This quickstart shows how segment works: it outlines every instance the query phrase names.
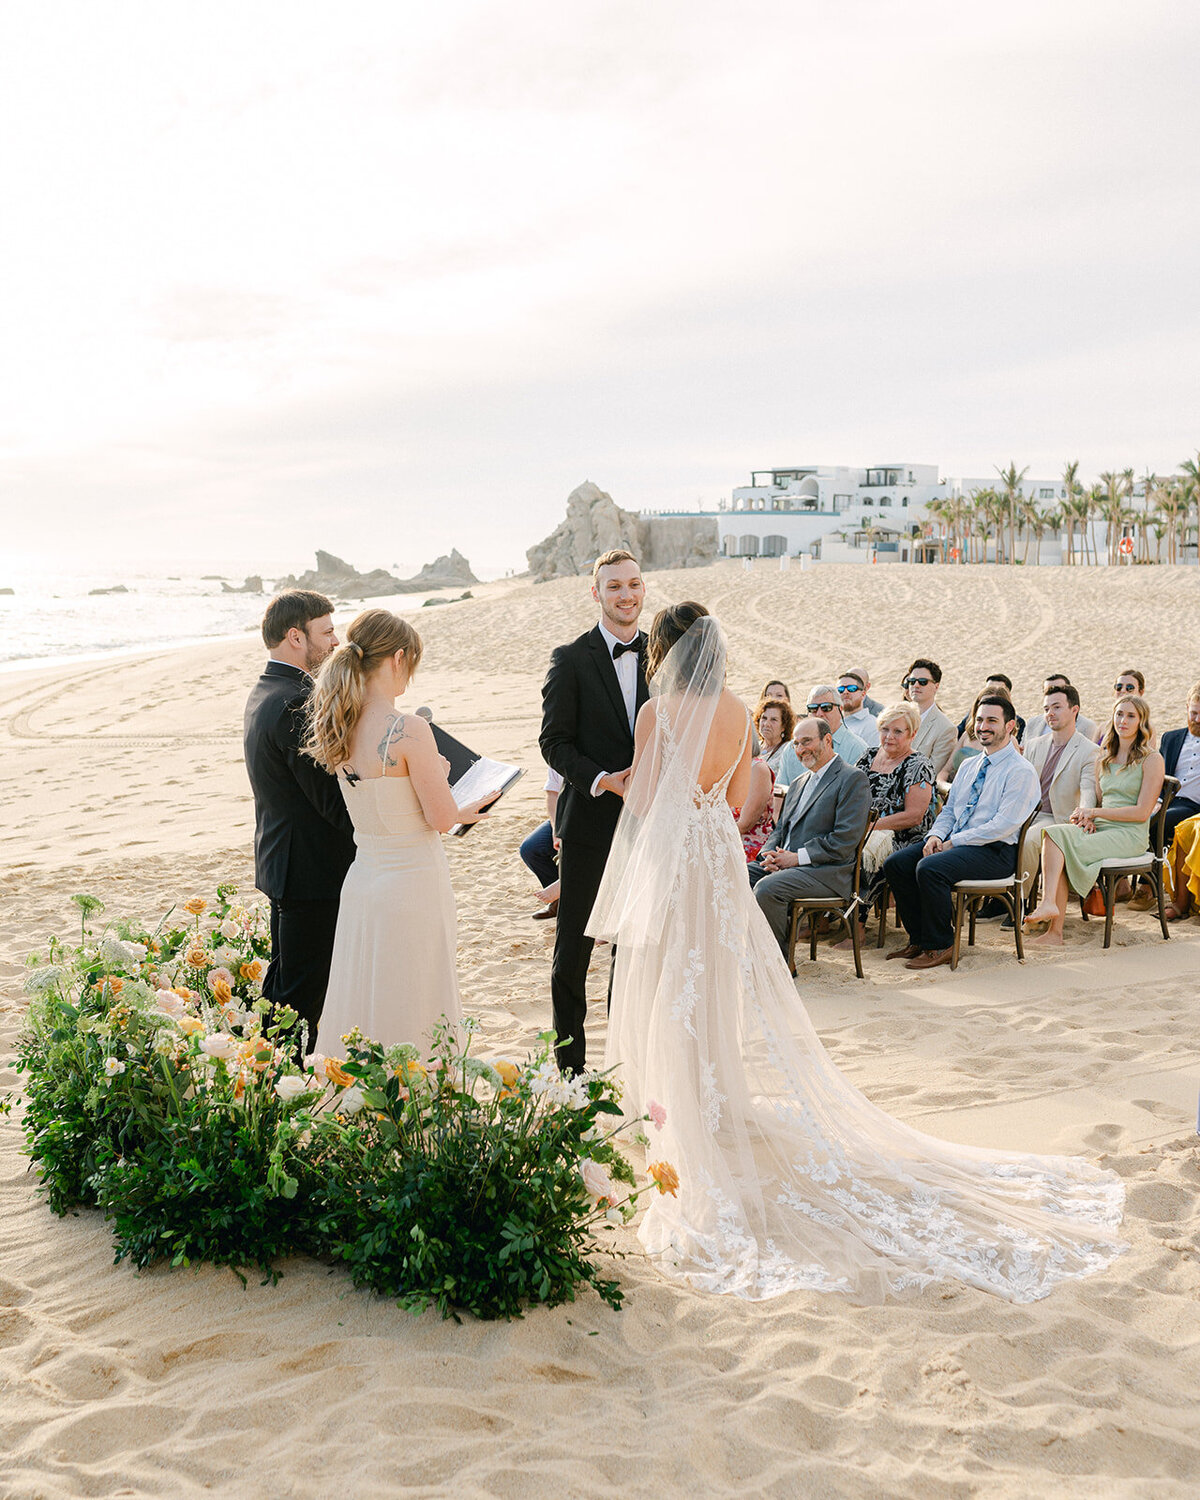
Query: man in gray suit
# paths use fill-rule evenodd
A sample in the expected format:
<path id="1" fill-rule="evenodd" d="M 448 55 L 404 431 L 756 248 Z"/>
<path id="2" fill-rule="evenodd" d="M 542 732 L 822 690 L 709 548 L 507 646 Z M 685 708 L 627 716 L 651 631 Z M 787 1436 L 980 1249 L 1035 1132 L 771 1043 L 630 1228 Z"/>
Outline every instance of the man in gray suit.
<path id="1" fill-rule="evenodd" d="M 789 902 L 797 897 L 824 896 L 850 897 L 855 853 L 871 812 L 871 793 L 868 775 L 844 761 L 834 750 L 829 723 L 819 718 L 806 718 L 797 723 L 794 743 L 806 772 L 791 784 L 778 821 L 757 859 L 748 865 L 749 876 L 758 903 L 782 947 L 786 946 Z"/>

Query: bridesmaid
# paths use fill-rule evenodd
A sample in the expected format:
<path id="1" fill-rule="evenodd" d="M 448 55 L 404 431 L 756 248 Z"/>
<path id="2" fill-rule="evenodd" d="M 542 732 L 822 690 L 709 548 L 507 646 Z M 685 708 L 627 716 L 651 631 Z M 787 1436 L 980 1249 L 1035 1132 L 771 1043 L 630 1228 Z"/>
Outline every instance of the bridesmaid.
<path id="1" fill-rule="evenodd" d="M 332 652 L 321 669 L 310 701 L 307 752 L 337 778 L 354 827 L 356 856 L 343 884 L 328 988 L 319 1034 L 323 1051 L 338 1051 L 340 1038 L 354 1027 L 383 1044 L 421 1043 L 443 1015 L 453 1022 L 462 1016 L 456 974 L 456 907 L 440 833 L 480 818 L 482 802 L 458 809 L 430 726 L 421 716 L 397 711 L 396 701 L 409 686 L 423 652 L 420 637 L 410 624 L 385 609 L 370 609 L 358 615 L 347 629 L 345 643 Z"/>
<path id="2" fill-rule="evenodd" d="M 1025 919 L 1025 930 L 1047 929 L 1034 941 L 1043 946 L 1063 944 L 1063 924 L 1070 891 L 1085 897 L 1095 884 L 1102 861 L 1109 858 L 1136 858 L 1148 849 L 1149 821 L 1161 792 L 1166 768 L 1161 754 L 1154 750 L 1148 703 L 1138 695 L 1119 699 L 1104 738 L 1096 770 L 1099 792 L 1095 809 L 1076 808 L 1069 823 L 1045 828 L 1042 851 L 1043 893 L 1039 906 Z"/>

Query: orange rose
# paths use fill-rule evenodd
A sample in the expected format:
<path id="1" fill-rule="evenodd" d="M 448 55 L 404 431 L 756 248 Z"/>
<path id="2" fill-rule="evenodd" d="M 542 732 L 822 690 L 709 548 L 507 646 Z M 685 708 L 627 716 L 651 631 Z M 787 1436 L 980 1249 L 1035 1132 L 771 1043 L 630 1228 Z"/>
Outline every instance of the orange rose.
<path id="1" fill-rule="evenodd" d="M 232 991 L 230 986 L 224 979 L 217 979 L 211 984 L 215 1001 L 220 1007 L 229 1004 L 232 999 Z"/>
<path id="2" fill-rule="evenodd" d="M 103 975 L 98 982 L 101 989 L 107 987 L 109 993 L 112 997 L 116 997 L 121 993 L 123 986 L 123 979 L 114 975 Z"/>
<path id="3" fill-rule="evenodd" d="M 185 1015 L 177 1019 L 177 1024 L 187 1036 L 204 1032 L 204 1023 L 196 1016 Z"/>
<path id="4" fill-rule="evenodd" d="M 498 1060 L 491 1065 L 500 1076 L 506 1091 L 514 1089 L 520 1077 L 520 1070 L 513 1062 L 505 1060 Z"/>
<path id="5" fill-rule="evenodd" d="M 204 898 L 197 897 L 193 897 L 186 902 L 183 909 L 190 914 L 197 916 L 203 915 L 207 909 L 208 904 Z"/>
<path id="6" fill-rule="evenodd" d="M 328 1057 L 325 1062 L 325 1071 L 327 1079 L 339 1087 L 343 1088 L 353 1085 L 355 1081 L 354 1077 L 347 1072 L 343 1066 L 343 1060 Z"/>
<path id="7" fill-rule="evenodd" d="M 256 983 L 260 980 L 262 973 L 262 964 L 257 958 L 240 964 L 239 975 L 243 981 Z"/>
<path id="8" fill-rule="evenodd" d="M 648 1175 L 653 1179 L 657 1186 L 660 1194 L 676 1196 L 679 1185 L 679 1178 L 676 1169 L 668 1163 L 664 1162 L 649 1163 L 647 1169 Z"/>
<path id="9" fill-rule="evenodd" d="M 188 949 L 186 956 L 187 963 L 194 968 L 207 968 L 210 964 L 210 955 L 201 947 L 195 946 Z"/>
<path id="10" fill-rule="evenodd" d="M 187 987 L 182 985 L 176 985 L 172 992 L 185 1001 L 191 1001 L 194 997 L 194 992 Z"/>

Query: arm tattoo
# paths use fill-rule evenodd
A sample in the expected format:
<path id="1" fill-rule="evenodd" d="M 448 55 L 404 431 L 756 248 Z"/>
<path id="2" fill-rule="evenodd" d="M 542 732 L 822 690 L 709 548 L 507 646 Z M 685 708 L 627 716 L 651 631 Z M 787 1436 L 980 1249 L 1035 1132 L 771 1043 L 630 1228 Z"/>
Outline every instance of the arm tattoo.
<path id="1" fill-rule="evenodd" d="M 388 715 L 384 734 L 378 746 L 378 753 L 386 768 L 393 768 L 397 763 L 391 752 L 391 747 L 408 736 L 405 723 L 406 715 Z"/>

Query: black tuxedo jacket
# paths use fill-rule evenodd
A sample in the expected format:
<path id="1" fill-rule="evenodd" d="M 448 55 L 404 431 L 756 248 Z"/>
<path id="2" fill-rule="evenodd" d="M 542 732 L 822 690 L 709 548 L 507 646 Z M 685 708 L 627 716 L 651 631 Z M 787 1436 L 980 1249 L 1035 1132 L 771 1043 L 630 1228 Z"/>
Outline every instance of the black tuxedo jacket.
<path id="1" fill-rule="evenodd" d="M 1178 759 L 1189 732 L 1187 725 L 1181 728 L 1168 731 L 1163 734 L 1160 743 L 1160 750 L 1165 760 L 1165 775 L 1177 776 Z"/>
<path id="2" fill-rule="evenodd" d="M 633 755 L 633 738 L 612 657 L 598 625 L 574 641 L 555 649 L 543 687 L 543 721 L 539 744 L 546 763 L 564 777 L 565 784 L 558 801 L 554 831 L 565 840 L 603 850 L 610 846 L 623 801 L 610 791 L 593 798 L 590 790 L 597 776 L 629 768 Z M 638 662 L 635 716 L 648 697 L 643 664 L 644 640 L 642 636 Z"/>
<path id="3" fill-rule="evenodd" d="M 270 661 L 249 694 L 244 717 L 244 757 L 255 801 L 255 878 L 257 887 L 272 900 L 336 900 L 355 851 L 352 825 L 336 780 L 301 751 L 304 709 L 313 683 L 306 673 L 286 663 Z"/>

